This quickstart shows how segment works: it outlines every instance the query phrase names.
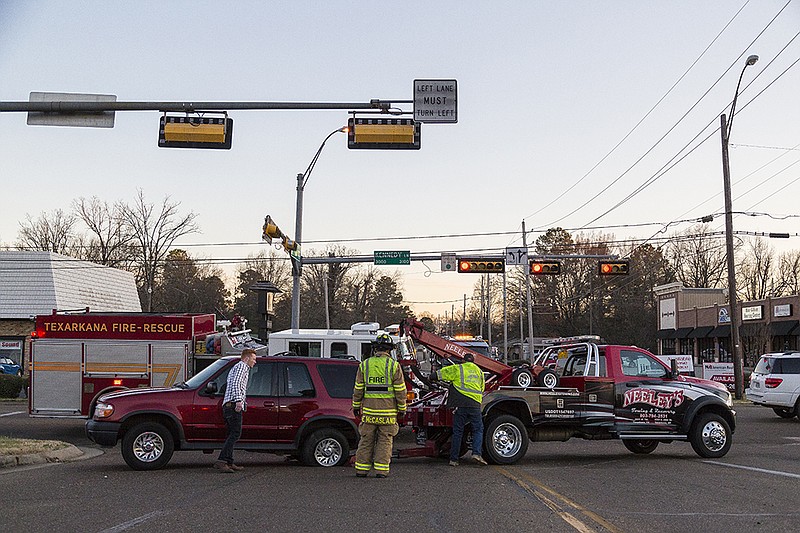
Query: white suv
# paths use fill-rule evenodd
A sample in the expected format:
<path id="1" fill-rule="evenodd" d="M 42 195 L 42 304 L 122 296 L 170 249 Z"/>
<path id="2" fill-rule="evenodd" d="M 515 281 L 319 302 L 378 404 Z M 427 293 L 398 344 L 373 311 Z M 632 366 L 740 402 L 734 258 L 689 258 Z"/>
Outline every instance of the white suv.
<path id="1" fill-rule="evenodd" d="M 800 417 L 800 352 L 787 352 L 785 353 L 771 353 L 762 355 L 751 376 L 749 388 L 745 390 L 747 399 L 757 404 L 772 408 L 777 415 L 783 418 Z"/>

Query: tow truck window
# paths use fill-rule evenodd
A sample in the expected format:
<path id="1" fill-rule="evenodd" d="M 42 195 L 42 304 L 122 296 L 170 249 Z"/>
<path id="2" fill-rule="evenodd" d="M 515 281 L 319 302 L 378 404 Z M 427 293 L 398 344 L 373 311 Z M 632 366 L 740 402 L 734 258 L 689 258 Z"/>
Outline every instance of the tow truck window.
<path id="1" fill-rule="evenodd" d="M 620 350 L 620 356 L 623 374 L 626 376 L 634 377 L 665 378 L 667 375 L 667 371 L 663 365 L 653 358 L 643 353 L 629 350 Z"/>
<path id="2" fill-rule="evenodd" d="M 305 364 L 297 363 L 289 363 L 285 365 L 285 384 L 286 396 L 295 396 L 293 397 L 306 396 L 313 397 L 315 390 L 306 366 Z"/>
<path id="3" fill-rule="evenodd" d="M 298 356 L 309 357 L 321 357 L 321 342 L 310 342 L 290 341 L 288 351 L 293 353 Z"/>

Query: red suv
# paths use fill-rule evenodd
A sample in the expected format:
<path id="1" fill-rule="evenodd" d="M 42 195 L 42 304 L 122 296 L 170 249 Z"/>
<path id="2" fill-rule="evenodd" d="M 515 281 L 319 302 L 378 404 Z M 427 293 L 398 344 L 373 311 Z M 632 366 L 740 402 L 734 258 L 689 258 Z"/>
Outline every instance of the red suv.
<path id="1" fill-rule="evenodd" d="M 309 465 L 333 466 L 345 464 L 358 441 L 357 420 L 351 411 L 351 400 L 358 361 L 300 357 L 259 357 L 250 375 L 241 438 L 236 445 L 237 449 L 292 455 Z M 171 388 L 135 389 L 112 392 L 99 398 L 92 418 L 85 423 L 88 438 L 102 446 L 114 446 L 121 439 L 123 459 L 135 470 L 151 470 L 160 468 L 167 464 L 175 450 L 202 450 L 207 453 L 220 449 L 227 435 L 221 407 L 229 371 L 240 358 L 226 357 L 218 360 L 186 382 Z"/>

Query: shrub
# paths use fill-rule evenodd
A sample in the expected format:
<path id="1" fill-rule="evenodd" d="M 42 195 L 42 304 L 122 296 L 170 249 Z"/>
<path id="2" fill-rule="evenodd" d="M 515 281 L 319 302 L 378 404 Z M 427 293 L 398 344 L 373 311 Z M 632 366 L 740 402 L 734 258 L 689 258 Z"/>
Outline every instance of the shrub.
<path id="1" fill-rule="evenodd" d="M 22 377 L 11 375 L 0 374 L 0 398 L 17 398 L 22 390 L 27 386 L 27 377 Z"/>

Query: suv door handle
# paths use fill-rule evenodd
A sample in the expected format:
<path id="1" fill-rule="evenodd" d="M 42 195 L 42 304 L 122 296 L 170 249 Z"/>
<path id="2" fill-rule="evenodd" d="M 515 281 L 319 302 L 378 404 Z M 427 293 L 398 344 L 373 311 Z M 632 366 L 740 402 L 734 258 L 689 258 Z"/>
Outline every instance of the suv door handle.
<path id="1" fill-rule="evenodd" d="M 264 407 L 275 407 L 276 405 L 276 403 L 272 401 L 265 401 L 263 404 Z"/>

